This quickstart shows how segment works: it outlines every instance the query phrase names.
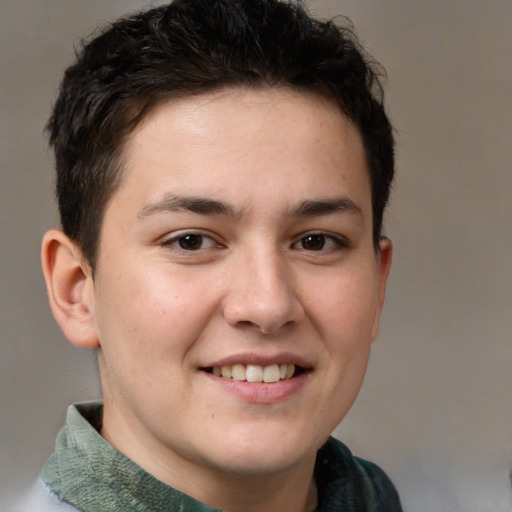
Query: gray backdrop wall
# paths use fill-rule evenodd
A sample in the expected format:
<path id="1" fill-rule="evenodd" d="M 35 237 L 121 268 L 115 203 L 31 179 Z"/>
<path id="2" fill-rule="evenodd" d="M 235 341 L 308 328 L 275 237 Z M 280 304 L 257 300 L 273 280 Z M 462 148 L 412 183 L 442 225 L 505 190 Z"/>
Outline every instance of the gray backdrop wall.
<path id="1" fill-rule="evenodd" d="M 427 0 L 311 0 L 308 5 L 322 17 L 343 13 L 352 18 L 364 43 L 388 69 L 388 104 L 398 135 L 398 178 L 387 223 L 387 233 L 395 241 L 395 256 L 382 332 L 373 349 L 368 376 L 357 403 L 336 432 L 358 454 L 382 464 L 397 485 L 407 512 L 510 512 L 512 503 L 509 473 L 512 468 L 512 255 L 512 2 L 508 0 Z M 51 449 L 69 403 L 100 396 L 94 355 L 71 347 L 60 333 L 49 313 L 39 266 L 39 243 L 44 230 L 56 224 L 52 194 L 52 163 L 42 131 L 62 71 L 72 58 L 72 45 L 102 22 L 148 4 L 142 0 L 0 0 L 0 212 L 1 216 L 0 363 L 0 503 L 34 480 Z"/>

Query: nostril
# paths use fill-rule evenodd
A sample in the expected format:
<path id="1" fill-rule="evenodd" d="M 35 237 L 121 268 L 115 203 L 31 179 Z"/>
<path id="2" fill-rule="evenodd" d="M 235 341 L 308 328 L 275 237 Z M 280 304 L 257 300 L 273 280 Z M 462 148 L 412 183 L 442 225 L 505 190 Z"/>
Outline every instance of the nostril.
<path id="1" fill-rule="evenodd" d="M 304 315 L 304 310 L 294 289 L 293 285 L 287 277 L 287 270 L 276 262 L 272 263 L 276 255 L 266 253 L 266 258 L 258 258 L 239 271 L 238 278 L 234 280 L 225 297 L 222 305 L 224 317 L 230 325 L 245 329 L 252 328 L 265 335 L 276 333 L 282 329 L 299 321 Z"/>

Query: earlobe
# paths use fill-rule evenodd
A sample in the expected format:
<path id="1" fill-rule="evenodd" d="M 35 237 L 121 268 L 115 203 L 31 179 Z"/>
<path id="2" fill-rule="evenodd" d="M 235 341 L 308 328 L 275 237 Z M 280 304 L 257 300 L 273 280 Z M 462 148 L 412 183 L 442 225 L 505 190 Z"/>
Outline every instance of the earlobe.
<path id="1" fill-rule="evenodd" d="M 378 287 L 377 294 L 377 307 L 372 329 L 372 339 L 375 340 L 378 334 L 380 326 L 380 316 L 383 308 L 386 291 L 387 282 L 391 266 L 393 249 L 391 240 L 385 237 L 382 237 L 379 243 L 379 249 L 377 257 Z"/>
<path id="2" fill-rule="evenodd" d="M 94 348 L 100 346 L 95 326 L 93 283 L 91 270 L 75 243 L 71 240 L 60 230 L 50 230 L 43 237 L 41 257 L 43 270 L 51 309 L 56 320 L 67 338 L 74 344 L 82 348 Z"/>

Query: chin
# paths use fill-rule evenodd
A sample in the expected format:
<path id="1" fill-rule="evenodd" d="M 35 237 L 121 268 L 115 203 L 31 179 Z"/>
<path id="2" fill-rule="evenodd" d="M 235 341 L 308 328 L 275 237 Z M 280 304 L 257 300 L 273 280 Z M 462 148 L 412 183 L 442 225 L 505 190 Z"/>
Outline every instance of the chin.
<path id="1" fill-rule="evenodd" d="M 297 458 L 296 453 L 294 456 L 283 454 L 276 456 L 264 452 L 257 454 L 240 454 L 236 457 L 232 457 L 227 460 L 223 461 L 222 467 L 217 463 L 217 468 L 228 474 L 236 475 L 242 477 L 262 477 L 272 475 L 276 475 L 288 471 L 292 468 L 297 466 L 303 461 Z"/>
<path id="2" fill-rule="evenodd" d="M 218 461 L 223 460 L 223 466 L 232 472 L 243 475 L 262 475 L 282 472 L 302 463 L 313 460 L 322 443 L 308 442 L 307 437 L 295 434 L 288 429 L 260 429 L 256 432 L 252 430 L 239 436 L 232 434 L 226 437 L 229 441 L 222 451 L 229 457 L 219 455 Z"/>

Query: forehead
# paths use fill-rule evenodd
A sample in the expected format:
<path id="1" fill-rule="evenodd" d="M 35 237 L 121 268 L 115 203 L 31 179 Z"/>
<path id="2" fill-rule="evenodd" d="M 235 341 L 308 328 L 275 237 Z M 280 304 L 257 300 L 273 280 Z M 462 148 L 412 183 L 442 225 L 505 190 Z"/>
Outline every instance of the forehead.
<path id="1" fill-rule="evenodd" d="M 241 191 L 264 190 L 277 197 L 276 191 L 280 191 L 280 202 L 297 193 L 304 194 L 308 186 L 312 195 L 326 196 L 333 187 L 349 188 L 352 195 L 369 196 L 369 180 L 364 149 L 359 131 L 346 117 L 335 103 L 321 96 L 287 89 L 230 89 L 166 102 L 151 111 L 127 139 L 122 156 L 124 172 L 120 190 L 128 188 L 133 191 L 130 200 L 142 200 L 141 194 L 146 193 L 145 201 L 154 200 L 170 191 L 182 193 L 191 188 L 203 195 L 220 194 L 236 203 L 245 200 Z"/>

